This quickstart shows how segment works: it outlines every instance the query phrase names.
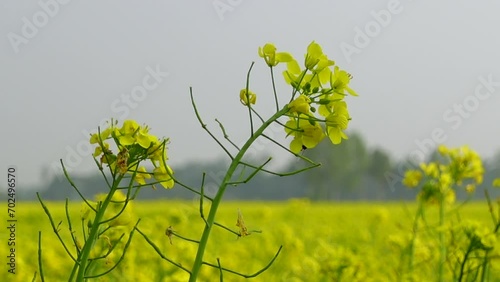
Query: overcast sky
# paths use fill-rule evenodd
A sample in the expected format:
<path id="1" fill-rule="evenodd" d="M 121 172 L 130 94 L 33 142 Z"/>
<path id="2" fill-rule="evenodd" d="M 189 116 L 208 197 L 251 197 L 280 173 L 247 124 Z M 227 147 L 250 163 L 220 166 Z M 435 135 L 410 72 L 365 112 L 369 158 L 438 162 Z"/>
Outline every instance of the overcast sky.
<path id="1" fill-rule="evenodd" d="M 255 1 L 233 0 L 207 1 L 72 1 L 41 0 L 37 1 L 1 1 L 0 6 L 0 92 L 2 96 L 0 116 L 4 126 L 0 141 L 0 163 L 5 172 L 9 165 L 17 165 L 20 181 L 27 185 L 46 180 L 56 170 L 52 168 L 62 157 L 73 171 L 86 173 L 95 169 L 86 144 L 89 133 L 95 132 L 102 120 L 114 117 L 121 121 L 129 118 L 150 125 L 153 134 L 170 137 L 169 154 L 172 166 L 195 160 L 205 161 L 220 156 L 222 152 L 199 126 L 191 108 L 188 88 L 192 86 L 202 116 L 215 132 L 220 132 L 214 118 L 224 122 L 229 135 L 239 144 L 248 136 L 246 109 L 239 103 L 239 89 L 244 88 L 246 73 L 252 61 L 256 61 L 250 86 L 258 95 L 257 109 L 267 117 L 274 108 L 268 69 L 257 53 L 258 47 L 268 42 L 274 42 L 279 50 L 291 52 L 300 62 L 309 43 L 314 40 L 322 45 L 325 53 L 342 68 L 354 75 L 352 86 L 361 96 L 346 98 L 352 118 L 349 129 L 360 132 L 370 146 L 381 146 L 397 158 L 428 150 L 434 142 L 453 146 L 468 144 L 484 156 L 492 156 L 500 147 L 499 121 L 500 117 L 500 39 L 498 35 L 500 3 L 493 1 Z M 286 101 L 290 92 L 286 85 L 279 83 L 280 100 Z M 262 142 L 262 154 L 274 147 Z M 283 139 L 280 131 L 273 133 Z"/>

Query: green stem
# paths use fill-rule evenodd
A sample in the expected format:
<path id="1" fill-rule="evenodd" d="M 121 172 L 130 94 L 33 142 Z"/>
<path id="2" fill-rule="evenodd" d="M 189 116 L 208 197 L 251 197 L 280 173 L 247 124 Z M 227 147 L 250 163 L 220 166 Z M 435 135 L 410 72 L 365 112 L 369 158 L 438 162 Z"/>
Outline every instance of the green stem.
<path id="1" fill-rule="evenodd" d="M 45 279 L 43 271 L 42 258 L 42 244 L 41 246 L 42 235 L 41 231 L 39 231 L 38 242 L 38 262 L 40 274 L 40 278 L 42 282 L 45 282 Z"/>
<path id="2" fill-rule="evenodd" d="M 413 272 L 415 248 L 415 243 L 417 236 L 418 231 L 419 233 L 419 220 L 422 216 L 423 210 L 423 202 L 419 201 L 417 210 L 415 218 L 413 224 L 412 233 L 412 237 L 410 243 L 409 255 L 408 268 L 410 274 L 414 273 Z"/>
<path id="3" fill-rule="evenodd" d="M 488 271 L 489 265 L 489 259 L 488 255 L 489 251 L 488 249 L 486 252 L 485 250 L 485 256 L 483 260 L 482 269 L 481 278 L 480 280 L 481 282 L 488 281 L 487 277 L 488 275 L 489 269 Z"/>
<path id="4" fill-rule="evenodd" d="M 279 109 L 279 104 L 277 96 L 277 92 L 276 89 L 274 76 L 273 67 L 271 66 L 270 68 L 272 84 L 274 97 L 275 99 L 276 111 L 280 110 Z"/>
<path id="5" fill-rule="evenodd" d="M 207 245 L 211 230 L 214 224 L 216 214 L 228 184 L 231 180 L 232 176 L 244 155 L 253 142 L 260 136 L 261 136 L 266 128 L 276 120 L 289 111 L 287 104 L 284 108 L 274 114 L 274 115 L 261 125 L 242 147 L 238 154 L 233 158 L 229 168 L 222 182 L 216 195 L 213 200 L 201 239 L 200 240 L 199 246 L 192 269 L 189 281 L 191 282 L 195 282 L 201 268 L 203 261 L 203 256 Z"/>
<path id="6" fill-rule="evenodd" d="M 457 281 L 460 282 L 461 282 L 464 276 L 465 272 L 465 264 L 466 264 L 470 254 L 473 248 L 474 243 L 471 239 L 471 242 L 469 242 L 469 245 L 465 253 L 464 258 L 460 266 L 460 271 L 459 276 Z"/>
<path id="7" fill-rule="evenodd" d="M 102 218 L 103 218 L 108 205 L 109 204 L 123 177 L 123 175 L 119 175 L 115 180 L 107 196 L 100 206 L 96 213 L 91 230 L 80 254 L 76 262 L 69 281 L 73 281 L 73 276 L 75 268 L 78 268 L 78 272 L 77 274 L 76 281 L 83 282 L 85 278 L 85 271 L 87 268 L 88 259 L 91 250 L 94 244 L 97 239 L 99 232 L 98 233 Z"/>
<path id="8" fill-rule="evenodd" d="M 439 204 L 439 235 L 440 251 L 439 270 L 438 274 L 439 276 L 439 280 L 437 281 L 444 281 L 444 268 L 446 260 L 446 254 L 445 237 L 444 226 L 445 216 L 444 197 L 442 197 Z"/>

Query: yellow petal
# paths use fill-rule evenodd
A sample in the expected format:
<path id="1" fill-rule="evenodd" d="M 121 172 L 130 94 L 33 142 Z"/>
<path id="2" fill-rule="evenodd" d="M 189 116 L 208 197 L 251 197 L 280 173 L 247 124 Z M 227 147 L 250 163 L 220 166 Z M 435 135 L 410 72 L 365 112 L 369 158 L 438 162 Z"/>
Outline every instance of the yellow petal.
<path id="1" fill-rule="evenodd" d="M 276 60 L 280 62 L 290 62 L 294 60 L 291 54 L 290 54 L 286 52 L 281 52 L 276 54 Z"/>
<path id="2" fill-rule="evenodd" d="M 302 142 L 298 138 L 294 138 L 291 142 L 290 145 L 290 149 L 293 153 L 298 154 L 302 149 Z"/>

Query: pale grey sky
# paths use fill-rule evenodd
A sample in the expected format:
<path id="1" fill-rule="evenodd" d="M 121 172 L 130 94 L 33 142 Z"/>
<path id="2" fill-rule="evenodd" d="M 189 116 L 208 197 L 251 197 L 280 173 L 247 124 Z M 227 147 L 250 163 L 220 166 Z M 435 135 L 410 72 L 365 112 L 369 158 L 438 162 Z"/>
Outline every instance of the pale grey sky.
<path id="1" fill-rule="evenodd" d="M 274 42 L 279 50 L 288 51 L 301 60 L 307 46 L 313 39 L 321 44 L 326 54 L 342 68 L 353 74 L 352 86 L 361 96 L 347 99 L 352 118 L 350 129 L 361 132 L 370 146 L 382 146 L 397 158 L 429 150 L 421 141 L 427 139 L 453 146 L 467 144 L 484 156 L 490 156 L 500 148 L 498 129 L 500 97 L 500 39 L 498 35 L 500 3 L 493 1 L 256 1 L 234 0 L 199 1 L 95 1 L 42 0 L 38 1 L 1 1 L 0 6 L 0 91 L 2 98 L 0 117 L 4 124 L 0 149 L 0 160 L 3 171 L 12 164 L 18 167 L 20 181 L 27 185 L 42 181 L 42 166 L 50 167 L 62 157 L 76 173 L 96 170 L 87 150 L 88 132 L 95 132 L 101 120 L 113 117 L 122 120 L 128 118 L 150 125 L 155 135 L 171 137 L 170 160 L 173 167 L 186 161 L 214 159 L 223 153 L 197 124 L 190 104 L 188 87 L 192 85 L 202 115 L 214 131 L 219 132 L 214 117 L 223 122 L 230 136 L 239 144 L 248 135 L 246 109 L 238 101 L 239 89 L 244 88 L 247 69 L 252 61 L 256 61 L 250 86 L 258 95 L 257 108 L 266 116 L 273 110 L 269 71 L 257 54 L 258 47 L 268 42 Z M 278 89 L 283 102 L 288 98 L 289 89 L 281 82 Z M 44 176 L 52 174 L 53 168 L 43 171 Z M 262 142 L 261 148 L 271 147 Z M 275 131 L 274 136 L 285 135 Z"/>

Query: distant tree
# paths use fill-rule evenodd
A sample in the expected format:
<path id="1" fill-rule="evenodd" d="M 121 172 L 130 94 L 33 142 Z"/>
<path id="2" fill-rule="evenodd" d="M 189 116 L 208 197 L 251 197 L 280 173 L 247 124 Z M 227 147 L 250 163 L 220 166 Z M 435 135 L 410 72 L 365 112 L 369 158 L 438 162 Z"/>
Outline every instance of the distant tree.
<path id="1" fill-rule="evenodd" d="M 352 197 L 356 188 L 360 185 L 366 172 L 369 162 L 369 155 L 365 144 L 361 136 L 356 133 L 351 133 L 349 138 L 338 145 L 332 145 L 327 142 L 320 143 L 316 149 L 310 151 L 306 150 L 304 155 L 323 165 L 320 168 L 309 171 L 305 175 L 308 185 L 308 194 L 311 199 L 316 200 L 320 200 L 341 199 L 347 196 Z"/>
<path id="2" fill-rule="evenodd" d="M 366 175 L 367 177 L 366 190 L 364 195 L 366 199 L 375 199 L 379 200 L 388 198 L 388 194 L 391 192 L 388 188 L 386 177 L 387 173 L 392 172 L 392 163 L 389 155 L 383 150 L 379 148 L 374 148 L 369 154 L 369 162 L 367 166 Z"/>
<path id="3" fill-rule="evenodd" d="M 367 167 L 367 171 L 372 178 L 378 182 L 385 182 L 385 173 L 391 170 L 391 161 L 389 156 L 386 152 L 379 148 L 375 148 L 370 154 L 369 163 Z"/>

